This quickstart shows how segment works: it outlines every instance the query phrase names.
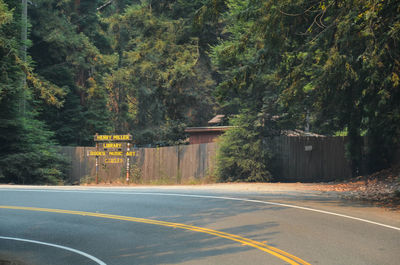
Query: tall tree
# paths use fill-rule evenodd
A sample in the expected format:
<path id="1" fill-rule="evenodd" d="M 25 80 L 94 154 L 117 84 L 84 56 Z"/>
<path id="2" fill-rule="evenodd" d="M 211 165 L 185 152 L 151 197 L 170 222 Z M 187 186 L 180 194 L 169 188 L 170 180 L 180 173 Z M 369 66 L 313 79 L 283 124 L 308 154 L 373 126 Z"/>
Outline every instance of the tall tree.
<path id="1" fill-rule="evenodd" d="M 24 61 L 20 51 L 23 44 L 20 40 L 21 32 L 21 23 L 19 19 L 21 12 L 21 7 L 19 2 L 0 0 L 0 88 L 0 141 L 2 147 L 0 151 L 0 181 L 18 183 L 55 183 L 62 182 L 65 171 L 65 161 L 59 155 L 53 145 L 52 134 L 41 121 L 37 120 L 37 113 L 34 107 L 36 102 L 41 101 L 47 104 L 60 105 L 63 93 L 59 88 L 43 80 L 34 73 L 29 62 Z M 28 82 L 23 82 L 26 77 Z"/>
<path id="2" fill-rule="evenodd" d="M 222 137 L 221 147 L 218 157 L 218 177 L 223 180 L 260 181 L 270 180 L 273 169 L 273 158 L 271 142 L 269 139 L 279 133 L 274 116 L 279 113 L 278 97 L 279 93 L 274 73 L 281 56 L 280 52 L 284 47 L 284 36 L 277 34 L 272 23 L 265 23 L 268 19 L 272 22 L 276 19 L 277 12 L 271 2 L 246 0 L 236 1 L 227 1 L 228 10 L 224 15 L 226 26 L 225 30 L 226 38 L 213 48 L 212 56 L 214 65 L 217 67 L 222 79 L 216 89 L 216 95 L 226 115 L 238 115 L 233 120 L 234 128 Z M 243 159 L 247 154 L 251 154 L 244 161 Z"/>
<path id="3" fill-rule="evenodd" d="M 348 154 L 355 176 L 362 169 L 363 151 L 363 142 L 360 135 L 369 135 L 369 152 L 373 171 L 389 165 L 391 152 L 398 143 L 399 127 L 398 102 L 399 42 L 398 32 L 399 28 L 399 1 L 313 1 L 291 0 L 281 1 L 233 0 L 228 2 L 229 11 L 225 15 L 227 38 L 213 48 L 213 60 L 223 79 L 217 88 L 217 96 L 227 113 L 238 113 L 242 110 L 250 110 L 264 119 L 276 114 L 281 117 L 280 125 L 302 128 L 310 121 L 314 131 L 332 135 L 340 131 L 346 131 L 348 135 Z M 262 124 L 275 124 L 262 121 Z"/>
<path id="4" fill-rule="evenodd" d="M 173 19 L 155 14 L 155 6 L 148 3 L 130 6 L 123 14 L 109 17 L 110 29 L 114 35 L 114 46 L 119 56 L 118 62 L 112 74 L 107 77 L 107 86 L 110 97 L 110 106 L 115 114 L 113 120 L 117 130 L 128 131 L 134 131 L 139 143 L 152 143 L 156 142 L 171 143 L 183 138 L 183 129 L 187 125 L 204 123 L 212 114 L 212 106 L 211 89 L 214 82 L 208 70 L 204 67 L 200 53 L 198 39 L 187 36 L 187 22 L 183 19 Z"/>
<path id="5" fill-rule="evenodd" d="M 305 120 L 296 113 L 305 113 L 298 110 L 305 101 L 313 116 L 314 129 L 330 134 L 340 131 L 347 130 L 349 138 L 348 150 L 353 166 L 353 174 L 357 174 L 362 169 L 363 143 L 360 136 L 364 135 L 368 136 L 369 170 L 375 170 L 389 166 L 391 154 L 398 142 L 398 136 L 400 132 L 399 121 L 399 95 L 398 91 L 399 57 L 399 38 L 400 4 L 396 1 L 321 1 L 318 5 L 310 6 L 307 12 L 299 13 L 298 17 L 309 21 L 307 30 L 303 34 L 303 44 L 285 56 L 280 75 L 282 82 L 286 87 L 281 97 L 292 114 L 300 120 Z"/>
<path id="6" fill-rule="evenodd" d="M 98 48 L 93 43 L 99 43 L 100 48 L 106 52 L 111 49 L 105 36 L 102 32 L 97 9 L 100 5 L 101 1 L 76 1 L 70 0 L 57 3 L 52 0 L 41 0 L 29 11 L 32 24 L 32 38 L 33 44 L 29 51 L 37 64 L 36 69 L 39 74 L 51 82 L 63 88 L 67 94 L 65 105 L 61 108 L 56 108 L 49 106 L 42 106 L 42 113 L 41 118 L 55 131 L 58 141 L 64 145 L 91 145 L 93 136 L 96 132 L 101 133 L 109 132 L 111 128 L 108 121 L 109 113 L 107 107 L 107 94 L 102 83 L 102 77 L 107 71 L 107 64 Z"/>

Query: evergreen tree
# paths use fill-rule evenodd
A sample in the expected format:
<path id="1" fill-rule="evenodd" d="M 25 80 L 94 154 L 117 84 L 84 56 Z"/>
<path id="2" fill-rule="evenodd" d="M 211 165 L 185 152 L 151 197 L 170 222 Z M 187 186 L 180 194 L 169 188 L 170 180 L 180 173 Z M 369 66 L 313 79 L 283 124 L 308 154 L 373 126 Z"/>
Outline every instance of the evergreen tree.
<path id="1" fill-rule="evenodd" d="M 270 130 L 275 126 L 270 125 L 267 127 L 259 122 L 259 118 L 251 112 L 247 110 L 242 110 L 240 114 L 231 119 L 232 128 L 225 132 L 221 137 L 217 154 L 217 168 L 216 172 L 219 182 L 233 182 L 237 181 L 254 182 L 263 182 L 272 180 L 275 169 L 274 162 L 274 155 L 271 142 L 271 137 L 267 138 L 266 135 L 272 136 L 271 131 L 267 132 L 265 130 Z"/>
<path id="2" fill-rule="evenodd" d="M 400 131 L 398 110 L 399 106 L 398 82 L 399 64 L 399 5 L 398 1 L 315 1 L 289 0 L 283 1 L 234 0 L 227 1 L 229 9 L 224 15 L 226 26 L 225 30 L 227 38 L 213 48 L 213 60 L 222 78 L 216 90 L 216 95 L 227 113 L 237 113 L 241 110 L 248 109 L 264 117 L 278 115 L 282 118 L 279 125 L 302 129 L 309 120 L 314 131 L 330 135 L 345 131 L 349 138 L 347 149 L 354 175 L 358 174 L 362 168 L 363 152 L 362 134 L 368 136 L 369 160 L 370 170 L 376 170 L 390 165 L 391 153 L 397 148 Z"/>
<path id="3" fill-rule="evenodd" d="M 235 1 L 227 1 L 228 11 L 224 14 L 226 38 L 219 44 L 213 47 L 212 55 L 213 63 L 217 68 L 222 79 L 216 89 L 216 96 L 221 104 L 223 112 L 227 115 L 238 115 L 233 122 L 234 128 L 223 136 L 218 158 L 218 176 L 220 180 L 261 181 L 271 180 L 274 170 L 271 138 L 279 134 L 279 128 L 274 117 L 281 112 L 278 102 L 279 92 L 274 74 L 275 69 L 279 61 L 283 38 L 269 29 L 274 25 L 264 24 L 267 15 L 272 20 L 276 14 L 272 11 L 264 12 L 270 8 L 264 1 L 253 1 L 249 0 Z"/>
<path id="4" fill-rule="evenodd" d="M 142 144 L 157 143 L 169 144 L 184 138 L 183 131 L 186 125 L 202 124 L 211 117 L 213 111 L 212 106 L 211 89 L 214 82 L 208 70 L 204 68 L 197 38 L 187 38 L 186 21 L 182 19 L 173 19 L 155 14 L 155 4 L 146 3 L 138 5 L 133 5 L 126 9 L 124 14 L 109 17 L 110 30 L 114 35 L 114 47 L 118 51 L 119 59 L 112 74 L 107 76 L 107 86 L 110 97 L 109 103 L 114 115 L 113 119 L 116 130 L 133 131 L 138 142 Z"/>
<path id="5" fill-rule="evenodd" d="M 99 44 L 99 48 L 109 53 L 111 48 L 99 21 L 97 8 L 101 6 L 102 2 L 85 0 L 77 1 L 64 1 L 57 4 L 52 0 L 43 0 L 36 3 L 36 7 L 30 10 L 30 17 L 32 21 L 32 35 L 33 45 L 29 51 L 37 65 L 36 71 L 47 80 L 63 88 L 67 95 L 65 105 L 60 108 L 46 105 L 42 106 L 40 118 L 44 120 L 55 133 L 58 141 L 64 145 L 93 145 L 93 134 L 110 132 L 112 126 L 108 123 L 109 113 L 107 107 L 107 95 L 103 81 L 103 76 L 108 70 L 107 65 L 95 44 Z"/>
<path id="6" fill-rule="evenodd" d="M 41 80 L 33 73 L 29 63 L 25 62 L 21 59 L 20 52 L 21 43 L 19 39 L 21 24 L 16 18 L 21 13 L 20 4 L 12 1 L 7 2 L 0 0 L 0 67 L 1 71 L 0 86 L 0 140 L 1 144 L 0 157 L 0 181 L 18 183 L 62 183 L 65 170 L 66 161 L 57 153 L 52 140 L 52 134 L 37 117 L 36 112 L 33 108 L 36 100 L 58 105 L 61 104 L 57 96 L 62 96 L 62 92 L 56 87 Z M 28 82 L 25 86 L 23 81 L 26 77 Z"/>
<path id="7" fill-rule="evenodd" d="M 302 43 L 284 55 L 280 70 L 281 84 L 284 88 L 281 98 L 294 118 L 301 121 L 305 119 L 305 106 L 310 111 L 315 130 L 332 135 L 338 131 L 346 131 L 349 137 L 348 156 L 352 162 L 353 174 L 357 174 L 362 170 L 363 150 L 363 142 L 360 136 L 365 135 L 369 137 L 368 151 L 369 160 L 368 165 L 370 172 L 390 165 L 391 155 L 397 146 L 400 133 L 399 98 L 398 88 L 399 60 L 399 37 L 400 5 L 398 1 L 360 1 L 356 2 L 338 1 L 323 1 L 309 9 L 308 13 L 300 13 L 297 18 L 307 22 L 308 29 L 304 31 Z M 305 10 L 303 6 L 297 4 L 297 10 Z"/>

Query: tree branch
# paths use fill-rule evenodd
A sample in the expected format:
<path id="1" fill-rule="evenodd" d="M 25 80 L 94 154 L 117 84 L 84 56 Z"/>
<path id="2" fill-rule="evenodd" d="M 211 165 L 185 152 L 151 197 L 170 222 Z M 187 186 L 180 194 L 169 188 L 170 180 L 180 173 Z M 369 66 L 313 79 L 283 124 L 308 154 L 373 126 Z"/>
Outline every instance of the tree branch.
<path id="1" fill-rule="evenodd" d="M 292 14 L 284 12 L 280 9 L 279 8 L 279 12 L 287 16 L 300 16 L 306 13 L 312 9 L 314 6 L 315 8 L 316 3 L 315 5 L 313 5 L 307 9 L 302 13 L 298 14 Z"/>

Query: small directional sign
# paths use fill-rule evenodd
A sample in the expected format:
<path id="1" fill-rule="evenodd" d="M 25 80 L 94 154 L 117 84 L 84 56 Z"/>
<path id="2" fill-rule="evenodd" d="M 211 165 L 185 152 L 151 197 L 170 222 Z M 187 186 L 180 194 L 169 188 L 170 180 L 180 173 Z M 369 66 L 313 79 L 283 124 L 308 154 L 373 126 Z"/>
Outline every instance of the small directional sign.
<path id="1" fill-rule="evenodd" d="M 129 157 L 133 157 L 138 156 L 138 153 L 134 151 L 129 151 L 125 152 L 119 151 L 108 151 L 110 152 L 102 151 L 89 151 L 88 154 L 88 156 L 113 156 L 122 157 L 126 156 Z"/>
<path id="2" fill-rule="evenodd" d="M 102 151 L 89 151 L 88 156 L 106 156 L 106 152 Z"/>
<path id="3" fill-rule="evenodd" d="M 106 149 L 121 149 L 122 147 L 122 143 L 103 143 L 103 148 Z"/>
<path id="4" fill-rule="evenodd" d="M 124 159 L 120 158 L 107 158 L 103 161 L 107 164 L 111 164 L 124 163 Z"/>
<path id="5" fill-rule="evenodd" d="M 120 141 L 118 142 L 125 141 L 131 141 L 132 139 L 132 135 L 128 134 L 129 135 L 97 135 L 97 133 L 94 137 L 94 141 L 108 141 L 106 142 L 113 141 Z"/>
<path id="6" fill-rule="evenodd" d="M 123 156 L 123 152 L 119 151 L 111 151 L 107 153 L 109 154 L 107 155 L 112 156 Z"/>

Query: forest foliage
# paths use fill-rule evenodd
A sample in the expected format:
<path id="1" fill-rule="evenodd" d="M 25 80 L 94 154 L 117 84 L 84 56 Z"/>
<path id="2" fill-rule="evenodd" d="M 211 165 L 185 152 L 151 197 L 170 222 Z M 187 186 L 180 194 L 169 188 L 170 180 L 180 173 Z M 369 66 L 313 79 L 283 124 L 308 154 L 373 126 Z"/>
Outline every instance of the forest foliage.
<path id="1" fill-rule="evenodd" d="M 28 9 L 28 40 L 25 44 L 20 38 L 23 26 L 21 1 L 0 0 L 0 182 L 29 183 L 62 183 L 66 162 L 55 149 L 59 145 L 92 145 L 93 134 L 132 133 L 137 145 L 171 145 L 185 142 L 184 129 L 189 126 L 204 126 L 214 114 L 226 114 L 234 127 L 222 137 L 218 157 L 218 176 L 221 181 L 267 181 L 273 177 L 273 156 L 268 139 L 279 134 L 284 129 L 303 129 L 308 122 L 313 132 L 328 135 L 348 135 L 348 154 L 354 175 L 365 169 L 373 171 L 390 165 L 392 154 L 400 142 L 400 2 L 393 0 L 312 0 L 130 0 L 38 0 L 30 2 Z M 28 46 L 26 61 L 21 50 L 23 43 Z M 368 136 L 368 146 L 364 146 L 361 136 Z"/>

